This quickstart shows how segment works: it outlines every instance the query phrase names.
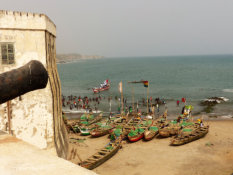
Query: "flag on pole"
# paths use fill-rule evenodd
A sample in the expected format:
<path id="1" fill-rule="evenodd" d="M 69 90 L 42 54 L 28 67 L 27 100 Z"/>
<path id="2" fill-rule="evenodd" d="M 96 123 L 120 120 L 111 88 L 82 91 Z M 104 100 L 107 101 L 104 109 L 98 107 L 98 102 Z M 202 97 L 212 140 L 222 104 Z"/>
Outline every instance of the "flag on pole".
<path id="1" fill-rule="evenodd" d="M 119 84 L 118 88 L 120 93 L 122 93 L 122 80 Z"/>
<path id="2" fill-rule="evenodd" d="M 144 85 L 144 87 L 148 87 L 149 86 L 149 82 L 147 81 L 142 81 Z"/>

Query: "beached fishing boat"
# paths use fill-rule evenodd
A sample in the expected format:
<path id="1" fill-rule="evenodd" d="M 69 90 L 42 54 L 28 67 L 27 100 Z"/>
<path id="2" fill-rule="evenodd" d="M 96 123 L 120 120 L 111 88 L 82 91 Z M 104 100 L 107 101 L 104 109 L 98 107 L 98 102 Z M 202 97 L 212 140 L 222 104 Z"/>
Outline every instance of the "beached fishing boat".
<path id="1" fill-rule="evenodd" d="M 92 89 L 94 93 L 98 93 L 102 91 L 108 90 L 110 88 L 110 84 L 108 80 L 105 80 L 103 84 L 99 85 L 101 86 L 99 87 L 92 88 Z"/>
<path id="2" fill-rule="evenodd" d="M 94 129 L 98 128 L 99 126 L 99 125 L 95 123 L 99 121 L 102 119 L 102 112 L 101 114 L 95 117 L 93 116 L 95 115 L 90 115 L 92 116 L 88 115 L 88 116 L 82 115 L 80 120 L 73 128 L 75 127 L 78 128 L 82 136 L 83 135 L 90 135 L 90 132 Z"/>
<path id="3" fill-rule="evenodd" d="M 83 126 L 88 126 L 97 122 L 101 120 L 103 115 L 103 113 L 101 113 L 97 116 L 92 115 L 94 114 L 83 114 L 80 119 L 79 124 L 81 126 L 85 125 Z"/>
<path id="4" fill-rule="evenodd" d="M 111 140 L 115 140 L 119 138 L 120 137 L 124 138 L 122 137 L 124 137 L 123 127 L 119 125 L 117 126 L 116 127 L 116 128 L 112 130 L 111 130 L 110 134 L 110 138 Z"/>
<path id="5" fill-rule="evenodd" d="M 129 141 L 134 142 L 135 142 L 143 138 L 144 134 L 144 132 L 145 130 L 141 128 L 139 128 L 135 129 L 130 130 L 129 134 L 128 132 L 128 137 Z"/>
<path id="6" fill-rule="evenodd" d="M 139 124 L 140 122 L 141 124 L 141 119 L 139 118 L 132 117 L 131 120 L 126 124 L 129 126 L 135 126 Z"/>
<path id="7" fill-rule="evenodd" d="M 122 115 L 121 114 L 117 114 L 118 115 L 112 116 L 109 118 L 109 122 L 113 124 L 118 124 L 123 122 L 123 119 L 125 119 L 125 117 Z M 125 120 L 124 120 L 125 121 Z"/>
<path id="8" fill-rule="evenodd" d="M 96 123 L 95 123 L 91 125 L 85 125 L 77 126 L 76 124 L 76 126 L 79 130 L 81 134 L 81 135 L 86 136 L 86 135 L 90 135 L 91 131 L 95 129 L 100 127 L 100 124 Z"/>
<path id="9" fill-rule="evenodd" d="M 81 128 L 80 129 L 79 128 L 81 135 L 86 136 L 86 135 L 90 135 L 90 130 L 92 129 L 86 128 Z"/>
<path id="10" fill-rule="evenodd" d="M 150 126 L 149 129 L 144 132 L 144 139 L 148 141 L 153 139 L 158 133 L 158 127 L 156 126 Z"/>
<path id="11" fill-rule="evenodd" d="M 102 149 L 100 150 L 96 153 L 84 161 L 82 161 L 79 165 L 85 168 L 90 169 L 90 170 L 95 168 L 103 163 L 114 155 L 115 155 L 118 150 L 120 149 L 121 145 L 121 137 L 113 142 L 111 142 L 106 146 Z"/>
<path id="12" fill-rule="evenodd" d="M 170 136 L 170 130 L 169 132 L 170 128 L 162 128 L 160 129 L 159 130 L 159 135 L 160 137 L 164 137 L 165 138 Z"/>
<path id="13" fill-rule="evenodd" d="M 103 125 L 95 129 L 93 129 L 90 133 L 92 137 L 98 137 L 103 136 L 110 133 L 108 132 L 114 127 L 110 125 Z"/>
<path id="14" fill-rule="evenodd" d="M 190 128 L 186 128 L 182 129 L 182 130 L 176 137 L 172 138 L 171 143 L 171 145 L 176 146 L 185 144 L 193 141 L 203 137 L 208 133 L 209 127 L 210 126 L 206 126 L 200 127 L 199 125 L 196 129 L 196 127 Z"/>
<path id="15" fill-rule="evenodd" d="M 160 125 L 159 132 L 159 136 L 167 138 L 165 137 L 169 137 L 177 134 L 179 130 L 182 125 L 181 123 L 177 123 L 177 121 L 173 120 L 175 121 L 166 122 L 162 125 Z"/>

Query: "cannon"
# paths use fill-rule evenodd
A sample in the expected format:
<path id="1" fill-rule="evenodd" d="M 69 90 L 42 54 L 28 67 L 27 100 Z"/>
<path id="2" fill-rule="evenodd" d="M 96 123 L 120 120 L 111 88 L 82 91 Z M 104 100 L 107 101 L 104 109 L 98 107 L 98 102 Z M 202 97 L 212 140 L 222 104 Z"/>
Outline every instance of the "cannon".
<path id="1" fill-rule="evenodd" d="M 0 104 L 4 103 L 28 92 L 39 89 L 42 89 L 46 87 L 48 80 L 48 74 L 45 68 L 41 62 L 34 60 L 31 61 L 25 65 L 19 68 L 0 74 Z"/>

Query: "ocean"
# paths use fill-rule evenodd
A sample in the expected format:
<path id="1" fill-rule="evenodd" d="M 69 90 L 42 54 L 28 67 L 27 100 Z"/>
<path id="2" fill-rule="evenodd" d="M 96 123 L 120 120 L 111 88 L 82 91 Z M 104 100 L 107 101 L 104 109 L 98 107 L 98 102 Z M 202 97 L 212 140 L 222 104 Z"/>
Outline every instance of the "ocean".
<path id="1" fill-rule="evenodd" d="M 95 60 L 84 60 L 71 63 L 59 64 L 57 65 L 62 87 L 62 94 L 66 96 L 70 95 L 79 96 L 84 96 L 93 97 L 92 88 L 98 86 L 106 79 L 110 80 L 111 86 L 110 90 L 97 94 L 103 97 L 120 97 L 118 86 L 119 82 L 122 81 L 124 98 L 127 98 L 129 104 L 132 102 L 132 91 L 134 91 L 133 95 L 136 101 L 147 97 L 147 89 L 141 84 L 130 84 L 129 81 L 149 80 L 149 94 L 153 99 L 158 97 L 166 102 L 168 108 L 173 113 L 179 113 L 179 109 L 176 108 L 176 100 L 181 100 L 182 96 L 186 98 L 188 104 L 192 104 L 196 112 L 201 111 L 202 108 L 199 104 L 201 100 L 211 97 L 225 97 L 230 100 L 214 107 L 213 115 L 233 115 L 233 81 L 232 77 L 233 69 L 233 55 L 205 55 L 203 56 L 172 56 L 150 57 L 107 58 Z M 103 110 L 108 110 L 108 103 L 106 102 L 103 106 Z M 118 103 L 116 100 L 115 107 L 113 102 L 113 108 L 116 108 Z"/>

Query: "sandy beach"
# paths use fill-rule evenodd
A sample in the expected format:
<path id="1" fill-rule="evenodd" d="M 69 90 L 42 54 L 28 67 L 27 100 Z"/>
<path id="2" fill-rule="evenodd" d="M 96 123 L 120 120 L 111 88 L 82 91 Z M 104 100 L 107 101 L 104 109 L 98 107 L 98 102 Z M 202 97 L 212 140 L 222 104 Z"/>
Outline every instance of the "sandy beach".
<path id="1" fill-rule="evenodd" d="M 97 173 L 103 175 L 147 175 L 188 175 L 231 175 L 233 172 L 233 126 L 233 120 L 229 121 L 206 121 L 210 126 L 209 133 L 203 138 L 185 145 L 175 147 L 169 145 L 171 138 L 160 139 L 156 138 L 148 142 L 141 140 L 135 143 L 128 143 L 127 141 L 123 141 L 122 147 L 117 154 L 101 165 L 93 170 Z M 86 139 L 83 143 L 71 144 L 71 148 L 77 148 L 77 153 L 82 160 L 84 160 L 93 154 L 99 149 L 106 145 L 109 141 L 108 136 L 97 138 L 92 138 L 89 136 L 77 136 L 80 138 Z M 70 158 L 72 162 L 76 163 L 81 162 L 77 155 L 74 159 L 74 157 Z M 70 137 L 77 137 L 71 134 Z"/>

